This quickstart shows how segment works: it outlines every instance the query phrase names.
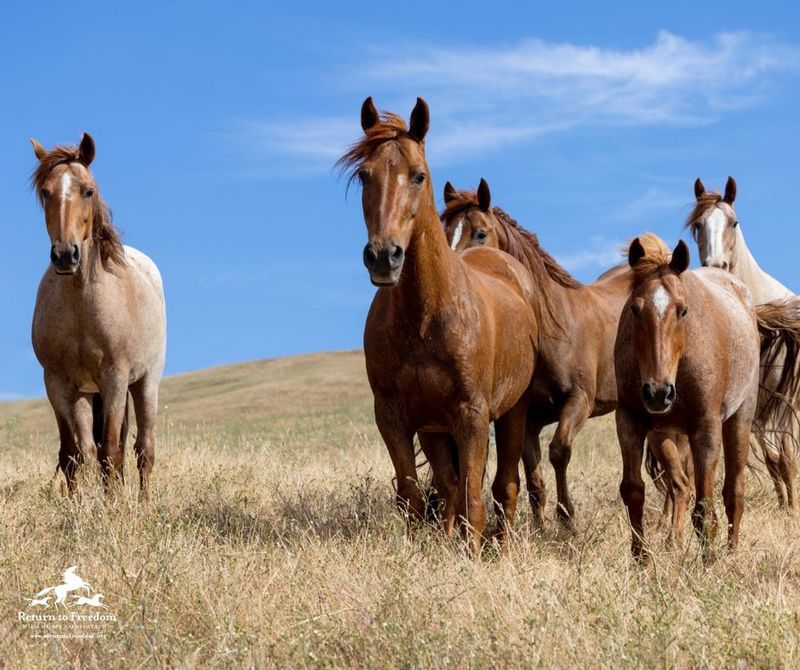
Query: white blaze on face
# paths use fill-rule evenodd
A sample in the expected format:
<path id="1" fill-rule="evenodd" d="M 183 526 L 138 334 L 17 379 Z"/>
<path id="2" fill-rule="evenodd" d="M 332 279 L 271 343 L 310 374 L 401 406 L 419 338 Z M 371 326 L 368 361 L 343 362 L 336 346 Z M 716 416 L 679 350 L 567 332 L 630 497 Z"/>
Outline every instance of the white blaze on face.
<path id="1" fill-rule="evenodd" d="M 724 241 L 724 233 L 728 225 L 728 219 L 724 211 L 720 207 L 715 207 L 707 218 L 705 223 L 706 231 L 706 255 L 704 262 L 710 265 L 720 264 L 728 260 L 725 256 Z"/>
<path id="2" fill-rule="evenodd" d="M 463 219 L 460 219 L 457 224 L 454 232 L 452 240 L 451 245 L 452 250 L 456 250 L 461 238 L 463 231 L 463 227 L 464 223 Z"/>
<path id="3" fill-rule="evenodd" d="M 670 303 L 670 297 L 663 285 L 659 285 L 651 295 L 651 299 L 655 307 L 660 319 L 664 316 Z"/>
<path id="4" fill-rule="evenodd" d="M 63 172 L 61 179 L 61 190 L 60 213 L 60 222 L 63 231 L 66 203 L 70 195 L 71 181 L 71 175 L 68 169 Z"/>

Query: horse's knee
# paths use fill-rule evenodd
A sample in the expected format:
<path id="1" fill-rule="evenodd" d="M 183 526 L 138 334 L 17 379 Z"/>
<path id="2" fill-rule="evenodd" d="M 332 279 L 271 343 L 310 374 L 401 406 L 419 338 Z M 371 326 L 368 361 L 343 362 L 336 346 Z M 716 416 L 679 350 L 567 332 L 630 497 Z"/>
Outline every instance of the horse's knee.
<path id="1" fill-rule="evenodd" d="M 621 483 L 619 488 L 622 499 L 627 508 L 641 508 L 644 504 L 644 485 L 641 483 L 624 480 Z"/>
<path id="2" fill-rule="evenodd" d="M 554 467 L 566 467 L 571 458 L 572 445 L 563 441 L 555 438 L 550 444 L 549 449 L 549 460 Z"/>

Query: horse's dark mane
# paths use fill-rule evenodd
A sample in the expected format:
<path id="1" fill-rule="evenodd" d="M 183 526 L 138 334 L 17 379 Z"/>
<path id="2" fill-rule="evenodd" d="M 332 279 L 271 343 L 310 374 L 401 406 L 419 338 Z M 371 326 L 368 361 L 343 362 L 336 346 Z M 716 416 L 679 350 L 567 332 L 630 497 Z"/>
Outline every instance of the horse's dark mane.
<path id="1" fill-rule="evenodd" d="M 376 149 L 380 145 L 387 141 L 409 136 L 407 124 L 401 116 L 388 112 L 381 115 L 381 120 L 364 132 L 364 137 L 352 145 L 342 157 L 336 162 L 335 167 L 347 175 L 349 184 L 356 179 L 360 167 L 363 163 Z"/>
<path id="2" fill-rule="evenodd" d="M 95 182 L 94 193 L 92 197 L 94 215 L 92 223 L 92 232 L 93 240 L 97 245 L 103 266 L 108 269 L 111 262 L 122 264 L 124 260 L 124 249 L 119 232 L 113 225 L 111 210 L 99 194 L 99 189 Z M 79 150 L 77 146 L 57 146 L 42 158 L 31 176 L 31 185 L 34 190 L 41 205 L 44 206 L 42 188 L 47 178 L 53 169 L 59 165 L 79 162 Z"/>
<path id="3" fill-rule="evenodd" d="M 546 251 L 539 244 L 538 236 L 523 227 L 504 210 L 499 207 L 493 207 L 492 212 L 505 231 L 509 246 L 507 252 L 525 265 L 537 280 L 541 274 L 541 270 L 545 271 L 548 277 L 560 285 L 567 288 L 581 288 L 581 283 L 576 280 Z M 472 207 L 478 207 L 477 192 L 469 191 L 458 191 L 454 198 L 448 201 L 447 206 L 440 219 L 447 225 L 457 215 Z"/>
<path id="4" fill-rule="evenodd" d="M 553 302 L 553 294 L 548 279 L 565 288 L 574 289 L 581 287 L 581 283 L 576 280 L 547 252 L 541 247 L 537 236 L 523 227 L 505 211 L 499 207 L 492 207 L 492 213 L 505 232 L 509 248 L 504 250 L 523 264 L 531 275 L 537 290 L 543 298 L 544 309 L 540 308 L 538 316 L 545 332 L 552 332 L 553 327 L 561 328 L 560 320 Z M 470 208 L 479 206 L 477 192 L 469 191 L 459 191 L 447 203 L 447 207 L 441 216 L 442 221 L 447 225 L 459 214 Z"/>

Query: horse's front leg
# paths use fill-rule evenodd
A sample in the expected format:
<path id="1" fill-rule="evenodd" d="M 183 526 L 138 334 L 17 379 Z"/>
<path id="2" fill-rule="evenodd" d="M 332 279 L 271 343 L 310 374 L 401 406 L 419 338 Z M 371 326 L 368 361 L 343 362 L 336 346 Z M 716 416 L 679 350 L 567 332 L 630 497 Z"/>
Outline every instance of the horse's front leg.
<path id="1" fill-rule="evenodd" d="M 482 485 L 487 459 L 489 431 L 489 417 L 488 408 L 484 403 L 462 404 L 454 421 L 454 435 L 458 448 L 459 478 L 456 508 L 464 524 L 468 545 L 475 556 L 479 555 L 486 521 L 486 512 L 482 497 Z"/>
<path id="2" fill-rule="evenodd" d="M 497 518 L 497 533 L 501 546 L 505 546 L 514 516 L 520 484 L 519 473 L 519 463 L 526 443 L 526 421 L 530 395 L 526 392 L 514 407 L 495 422 L 497 451 L 497 470 L 492 490 Z"/>
<path id="3" fill-rule="evenodd" d="M 140 486 L 139 499 L 141 503 L 147 501 L 149 496 L 149 479 L 155 460 L 155 432 L 158 409 L 158 391 L 159 377 L 148 374 L 130 387 L 136 417 L 137 433 L 134 446 L 140 478 Z"/>
<path id="4" fill-rule="evenodd" d="M 584 391 L 579 389 L 575 394 L 571 396 L 562 409 L 559 418 L 559 422 L 549 448 L 549 457 L 555 471 L 557 494 L 557 517 L 566 528 L 574 529 L 574 507 L 569 491 L 567 475 L 567 469 L 570 461 L 574 439 L 582 428 L 591 413 L 591 406 Z"/>
<path id="5" fill-rule="evenodd" d="M 709 545 L 715 536 L 717 525 L 717 517 L 713 505 L 713 489 L 715 473 L 722 448 L 722 428 L 720 419 L 709 418 L 704 420 L 699 426 L 692 431 L 689 438 L 695 471 L 695 479 L 696 499 L 692 517 L 695 530 L 700 540 L 704 558 L 708 558 L 709 552 Z"/>
<path id="6" fill-rule="evenodd" d="M 448 433 L 432 433 L 418 432 L 422 450 L 431 467 L 433 487 L 435 491 L 435 498 L 427 500 L 429 507 L 433 507 L 436 515 L 441 517 L 446 535 L 452 534 L 455 523 L 455 502 L 458 486 L 458 463 L 456 459 L 457 448 L 453 436 Z"/>
<path id="7" fill-rule="evenodd" d="M 654 455 L 663 468 L 666 488 L 665 499 L 670 501 L 671 530 L 668 536 L 668 545 L 674 545 L 680 548 L 683 543 L 683 529 L 690 490 L 690 475 L 686 471 L 684 465 L 686 454 L 689 450 L 688 440 L 684 435 L 671 432 L 651 431 L 648 437 L 648 443 Z"/>
<path id="8" fill-rule="evenodd" d="M 85 394 L 81 394 L 71 381 L 59 375 L 45 371 L 44 378 L 47 395 L 55 415 L 59 432 L 60 445 L 59 454 L 59 468 L 64 473 L 70 495 L 77 491 L 77 471 L 87 455 L 94 453 L 95 447 L 92 432 L 92 421 L 91 404 Z"/>
<path id="9" fill-rule="evenodd" d="M 418 479 L 413 442 L 414 431 L 410 428 L 396 403 L 375 394 L 374 405 L 376 423 L 388 451 L 394 467 L 397 481 L 396 505 L 405 516 L 409 527 L 414 522 L 423 520 L 425 515 L 425 505 Z"/>
<path id="10" fill-rule="evenodd" d="M 641 473 L 642 465 L 643 446 L 647 431 L 640 421 L 631 413 L 622 408 L 618 408 L 616 412 L 616 424 L 623 465 L 622 479 L 620 485 L 620 494 L 627 509 L 632 532 L 631 550 L 634 557 L 638 560 L 645 558 L 646 552 L 644 543 L 643 520 L 643 513 L 645 497 L 645 488 Z"/>
<path id="11" fill-rule="evenodd" d="M 118 478 L 122 484 L 124 480 L 123 466 L 124 462 L 124 454 L 121 436 L 127 408 L 128 378 L 128 371 L 120 369 L 111 369 L 104 374 L 99 385 L 103 408 L 103 438 L 97 452 L 102 471 L 103 482 L 107 492 L 112 494 Z"/>

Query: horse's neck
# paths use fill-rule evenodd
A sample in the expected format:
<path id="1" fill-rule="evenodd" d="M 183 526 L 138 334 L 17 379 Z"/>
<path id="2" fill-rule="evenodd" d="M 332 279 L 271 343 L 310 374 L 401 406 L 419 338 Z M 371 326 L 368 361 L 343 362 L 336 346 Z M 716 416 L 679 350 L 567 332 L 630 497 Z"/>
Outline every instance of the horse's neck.
<path id="1" fill-rule="evenodd" d="M 456 254 L 449 248 L 430 194 L 431 201 L 419 209 L 416 225 L 406 252 L 406 258 L 399 284 L 391 290 L 392 300 L 401 311 L 405 319 L 418 320 L 424 324 L 430 321 L 434 313 L 440 310 L 452 299 L 453 285 L 456 280 Z"/>
<path id="2" fill-rule="evenodd" d="M 735 246 L 734 260 L 732 270 L 733 274 L 743 281 L 750 291 L 755 304 L 762 304 L 770 301 L 793 296 L 792 291 L 762 269 L 760 267 L 748 249 L 741 231 L 741 226 L 737 226 L 736 232 L 737 238 Z"/>

